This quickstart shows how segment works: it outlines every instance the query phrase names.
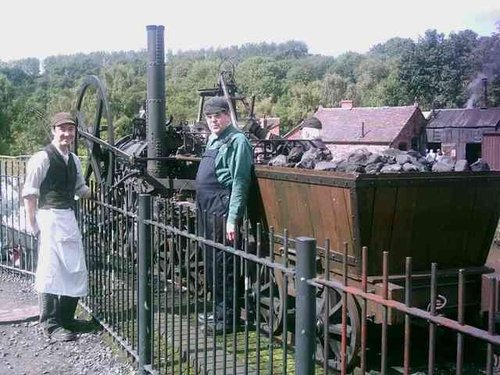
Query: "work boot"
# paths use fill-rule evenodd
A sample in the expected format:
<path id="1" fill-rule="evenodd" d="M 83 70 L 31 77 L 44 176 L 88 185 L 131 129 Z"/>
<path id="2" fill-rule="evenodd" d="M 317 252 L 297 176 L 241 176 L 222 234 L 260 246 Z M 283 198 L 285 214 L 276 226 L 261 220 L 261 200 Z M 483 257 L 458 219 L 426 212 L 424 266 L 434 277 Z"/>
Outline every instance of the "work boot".
<path id="1" fill-rule="evenodd" d="M 67 330 L 74 332 L 87 332 L 93 329 L 93 325 L 90 321 L 75 319 L 75 315 L 78 303 L 79 297 L 61 296 L 59 298 L 59 320 L 62 326 Z"/>
<path id="2" fill-rule="evenodd" d="M 59 308 L 59 298 L 57 295 L 45 293 L 41 293 L 39 296 L 40 318 L 40 324 L 45 335 L 50 338 L 56 341 L 69 341 L 74 340 L 76 336 L 70 331 L 61 326 L 58 321 L 58 315 L 60 315 Z"/>
<path id="3" fill-rule="evenodd" d="M 74 297 L 61 295 L 59 298 L 59 321 L 63 324 L 70 322 L 74 319 L 78 303 L 79 297 Z"/>
<path id="4" fill-rule="evenodd" d="M 57 317 L 58 317 L 58 307 L 59 301 L 57 295 L 46 293 L 39 293 L 39 307 L 40 313 L 39 322 L 44 332 L 48 335 L 59 325 Z"/>
<path id="5" fill-rule="evenodd" d="M 61 326 L 57 326 L 56 328 L 51 331 L 46 331 L 46 334 L 52 339 L 59 342 L 72 341 L 76 339 L 76 335 L 71 331 Z"/>

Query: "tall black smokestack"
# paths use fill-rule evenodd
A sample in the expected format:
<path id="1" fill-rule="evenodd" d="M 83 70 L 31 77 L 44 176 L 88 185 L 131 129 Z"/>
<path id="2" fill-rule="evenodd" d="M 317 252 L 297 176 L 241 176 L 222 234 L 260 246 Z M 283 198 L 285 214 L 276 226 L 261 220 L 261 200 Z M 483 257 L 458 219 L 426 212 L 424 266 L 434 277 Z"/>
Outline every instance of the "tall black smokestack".
<path id="1" fill-rule="evenodd" d="M 485 78 L 482 78 L 483 87 L 484 91 L 483 96 L 483 108 L 488 108 L 488 90 L 487 88 L 488 84 L 488 80 L 485 76 Z"/>
<path id="2" fill-rule="evenodd" d="M 148 57 L 147 76 L 147 119 L 147 139 L 148 143 L 147 154 L 148 158 L 166 157 L 166 143 L 165 114 L 166 110 L 165 77 L 164 26 L 147 25 L 147 53 Z M 165 177 L 161 165 L 161 161 L 152 160 L 148 160 L 147 165 L 147 170 L 149 174 L 155 177 Z"/>

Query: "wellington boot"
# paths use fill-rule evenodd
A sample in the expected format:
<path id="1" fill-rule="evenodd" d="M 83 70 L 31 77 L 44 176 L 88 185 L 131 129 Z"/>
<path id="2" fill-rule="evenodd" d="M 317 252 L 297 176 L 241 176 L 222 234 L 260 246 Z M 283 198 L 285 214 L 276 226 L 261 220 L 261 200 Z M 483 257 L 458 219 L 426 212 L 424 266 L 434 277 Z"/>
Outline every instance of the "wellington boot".
<path id="1" fill-rule="evenodd" d="M 63 327 L 68 330 L 75 333 L 85 333 L 97 331 L 99 328 L 99 324 L 91 320 L 72 319 L 63 323 Z"/>

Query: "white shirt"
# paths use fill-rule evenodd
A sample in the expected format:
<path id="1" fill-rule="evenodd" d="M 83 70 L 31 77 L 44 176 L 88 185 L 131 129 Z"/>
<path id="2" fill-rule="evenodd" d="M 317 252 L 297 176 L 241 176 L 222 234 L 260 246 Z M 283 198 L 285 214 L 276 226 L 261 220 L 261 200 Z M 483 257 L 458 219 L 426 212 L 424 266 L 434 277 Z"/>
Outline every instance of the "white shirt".
<path id="1" fill-rule="evenodd" d="M 42 183 L 46 176 L 50 166 L 50 160 L 47 151 L 43 150 L 34 154 L 29 160 L 27 166 L 27 171 L 24 184 L 22 191 L 22 196 L 23 198 L 30 195 L 39 196 L 41 183 Z M 56 146 L 55 148 L 61 155 L 67 164 L 69 159 L 69 154 L 73 154 L 73 159 L 75 163 L 77 173 L 76 178 L 75 193 L 79 198 L 85 195 L 89 189 L 84 180 L 82 171 L 81 162 L 77 156 L 71 152 L 67 154 L 63 154 Z"/>

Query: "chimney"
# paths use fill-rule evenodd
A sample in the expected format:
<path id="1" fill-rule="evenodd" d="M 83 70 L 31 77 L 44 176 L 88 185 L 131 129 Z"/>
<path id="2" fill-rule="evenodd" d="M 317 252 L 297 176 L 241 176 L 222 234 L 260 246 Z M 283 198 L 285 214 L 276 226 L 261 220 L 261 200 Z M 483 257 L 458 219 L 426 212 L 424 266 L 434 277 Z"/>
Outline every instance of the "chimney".
<path id="1" fill-rule="evenodd" d="M 365 135 L 365 125 L 364 120 L 361 125 L 361 137 L 364 137 Z"/>
<path id="2" fill-rule="evenodd" d="M 484 91 L 483 96 L 483 108 L 488 108 L 488 92 L 487 88 L 488 84 L 488 80 L 485 76 L 484 78 L 482 78 L 483 87 Z"/>
<path id="3" fill-rule="evenodd" d="M 340 105 L 341 108 L 344 109 L 352 109 L 353 107 L 353 101 L 351 100 L 341 100 Z"/>

